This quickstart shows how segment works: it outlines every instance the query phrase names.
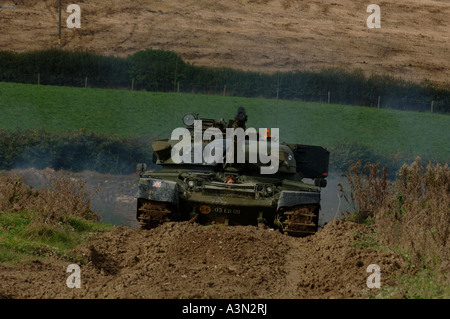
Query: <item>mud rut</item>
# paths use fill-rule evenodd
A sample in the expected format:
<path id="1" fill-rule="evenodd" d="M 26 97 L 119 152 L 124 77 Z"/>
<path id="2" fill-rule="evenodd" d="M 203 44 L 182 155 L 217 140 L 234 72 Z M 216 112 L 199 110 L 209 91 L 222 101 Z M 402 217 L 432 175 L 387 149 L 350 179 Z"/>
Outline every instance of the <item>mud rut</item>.
<path id="1" fill-rule="evenodd" d="M 0 266 L 0 298 L 160 298 L 165 299 L 182 298 L 250 298 L 281 299 L 300 298 L 365 298 L 375 293 L 367 288 L 366 280 L 369 275 L 366 271 L 367 266 L 374 263 L 380 266 L 382 273 L 382 285 L 394 284 L 393 277 L 406 271 L 404 260 L 398 255 L 356 245 L 357 235 L 365 231 L 364 226 L 349 222 L 334 220 L 314 235 L 304 238 L 292 238 L 273 230 L 256 228 L 251 226 L 217 227 L 206 227 L 190 223 L 168 223 L 148 231 L 119 226 L 93 239 L 89 243 L 79 247 L 73 253 L 79 257 L 77 262 L 51 256 L 42 261 L 33 261 L 26 265 Z M 81 289 L 69 289 L 65 283 L 69 275 L 65 270 L 70 263 L 79 263 L 81 268 Z"/>

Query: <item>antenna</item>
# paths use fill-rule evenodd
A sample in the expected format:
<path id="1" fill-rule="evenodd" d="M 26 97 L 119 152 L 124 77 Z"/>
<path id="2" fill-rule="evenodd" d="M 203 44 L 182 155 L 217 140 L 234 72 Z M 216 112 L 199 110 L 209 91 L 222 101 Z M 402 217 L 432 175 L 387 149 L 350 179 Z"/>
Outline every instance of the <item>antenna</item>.
<path id="1" fill-rule="evenodd" d="M 277 72 L 277 81 L 276 98 L 276 127 L 278 127 L 278 116 L 279 100 L 279 94 L 280 80 L 279 69 Z"/>
<path id="2" fill-rule="evenodd" d="M 279 102 L 279 98 L 280 80 L 280 69 L 279 71 L 280 65 L 280 56 L 278 52 L 278 60 L 277 81 L 276 98 L 276 127 L 278 127 L 278 116 Z"/>

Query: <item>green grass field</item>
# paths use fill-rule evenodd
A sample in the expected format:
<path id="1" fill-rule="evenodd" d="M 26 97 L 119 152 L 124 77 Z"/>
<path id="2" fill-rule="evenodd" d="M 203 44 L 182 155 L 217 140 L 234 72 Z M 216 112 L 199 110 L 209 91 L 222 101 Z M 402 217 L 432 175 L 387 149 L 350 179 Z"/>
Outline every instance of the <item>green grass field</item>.
<path id="1" fill-rule="evenodd" d="M 75 257 L 70 255 L 70 250 L 80 244 L 84 242 L 91 236 L 96 233 L 110 229 L 111 225 L 89 221 L 79 218 L 71 218 L 68 223 L 57 226 L 33 222 L 36 213 L 24 211 L 17 212 L 1 211 L 0 216 L 0 264 L 13 264 L 19 262 L 25 262 L 38 257 L 55 256 L 64 257 L 69 259 Z"/>
<path id="2" fill-rule="evenodd" d="M 86 128 L 104 133 L 122 136 L 143 135 L 164 138 L 170 134 L 173 128 L 182 126 L 181 119 L 186 112 L 199 113 L 202 117 L 231 119 L 239 106 L 245 107 L 249 118 L 247 126 L 256 128 L 265 127 L 279 127 L 282 141 L 293 143 L 321 145 L 329 147 L 343 140 L 364 145 L 377 154 L 406 154 L 446 162 L 450 159 L 450 115 L 414 112 L 296 101 L 279 100 L 277 113 L 277 101 L 272 99 L 227 97 L 212 95 L 172 93 L 159 93 L 140 91 L 112 90 L 30 85 L 9 83 L 0 83 L 0 128 L 7 129 L 44 128 L 51 131 Z"/>

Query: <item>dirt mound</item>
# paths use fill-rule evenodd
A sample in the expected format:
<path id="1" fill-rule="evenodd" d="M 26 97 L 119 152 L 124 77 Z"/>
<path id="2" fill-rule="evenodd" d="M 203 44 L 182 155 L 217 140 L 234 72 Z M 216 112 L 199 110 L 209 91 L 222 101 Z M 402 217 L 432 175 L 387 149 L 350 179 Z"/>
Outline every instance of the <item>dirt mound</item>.
<path id="1" fill-rule="evenodd" d="M 136 230 L 121 225 L 76 249 L 75 253 L 85 261 L 81 266 L 81 289 L 69 289 L 66 284 L 67 277 L 66 268 L 71 262 L 58 259 L 47 262 L 39 262 L 11 267 L 0 266 L 0 290 L 4 298 L 194 298 L 363 298 L 369 296 L 366 280 L 369 275 L 366 271 L 368 264 L 378 264 L 381 269 L 381 285 L 392 283 L 390 278 L 405 271 L 404 263 L 400 256 L 354 245 L 356 239 L 365 227 L 350 222 L 332 221 L 316 234 L 307 238 L 292 238 L 269 229 L 262 229 L 251 226 L 217 227 L 207 227 L 189 223 L 168 223 L 150 231 Z"/>
<path id="2" fill-rule="evenodd" d="M 252 227 L 203 227 L 196 224 L 182 223 L 169 223 L 150 231 L 138 231 L 123 227 L 119 227 L 79 250 L 79 254 L 86 256 L 89 260 L 84 271 L 86 291 L 74 291 L 77 297 L 114 298 L 118 297 L 137 298 L 273 298 L 279 293 L 280 286 L 272 284 L 284 278 L 283 265 L 288 246 L 283 245 L 284 236 L 273 231 L 256 229 Z"/>
<path id="3" fill-rule="evenodd" d="M 351 222 L 335 220 L 327 225 L 315 235 L 294 243 L 296 255 L 290 259 L 297 262 L 296 267 L 299 271 L 298 277 L 298 291 L 300 296 L 311 298 L 356 298 L 368 296 L 371 292 L 366 283 L 367 279 L 372 272 L 367 272 L 368 266 L 374 264 L 380 267 L 382 285 L 395 285 L 395 277 L 407 271 L 404 259 L 399 255 L 373 248 L 367 247 L 363 243 L 363 239 L 367 234 L 368 229 L 362 225 Z"/>
<path id="4" fill-rule="evenodd" d="M 179 0 L 160 0 L 84 1 L 77 2 L 81 9 L 81 29 L 70 29 L 65 26 L 70 13 L 66 13 L 67 3 L 63 8 L 62 48 L 67 49 L 85 49 L 99 53 L 125 56 L 147 48 L 173 50 L 192 64 L 267 72 L 299 70 L 316 70 L 329 67 L 338 67 L 351 70 L 357 68 L 369 73 L 385 73 L 419 82 L 425 78 L 441 82 L 449 81 L 450 73 L 448 39 L 450 4 L 445 0 L 419 0 L 399 1 L 389 0 L 379 3 L 381 11 L 381 29 L 370 29 L 366 26 L 368 1 L 357 0 L 325 1 L 269 0 L 265 1 L 237 0 L 216 1 L 202 0 L 191 1 Z M 17 51 L 58 47 L 58 4 L 54 1 L 41 1 L 23 0 L 18 2 L 17 10 L 5 10 L 0 13 L 0 48 Z M 0 0 L 1 6 L 12 6 L 14 1 Z"/>

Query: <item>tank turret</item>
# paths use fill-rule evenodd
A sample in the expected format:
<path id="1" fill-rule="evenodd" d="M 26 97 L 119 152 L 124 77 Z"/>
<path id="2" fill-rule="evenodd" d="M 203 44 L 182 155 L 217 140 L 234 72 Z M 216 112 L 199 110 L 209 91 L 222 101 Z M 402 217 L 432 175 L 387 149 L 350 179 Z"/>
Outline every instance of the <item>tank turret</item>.
<path id="1" fill-rule="evenodd" d="M 137 218 L 142 229 L 153 228 L 167 221 L 193 221 L 204 224 L 249 225 L 272 227 L 293 236 L 304 236 L 317 232 L 320 207 L 320 189 L 326 186 L 326 179 L 328 172 L 329 152 L 323 147 L 279 142 L 276 129 L 261 129 L 247 128 L 248 117 L 244 108 L 239 107 L 233 119 L 227 121 L 204 118 L 199 118 L 197 114 L 186 114 L 182 120 L 184 127 L 174 129 L 170 138 L 153 142 L 153 162 L 161 167 L 160 171 L 146 171 L 141 165 L 137 196 Z M 305 182 L 305 178 L 314 180 L 314 184 Z"/>

